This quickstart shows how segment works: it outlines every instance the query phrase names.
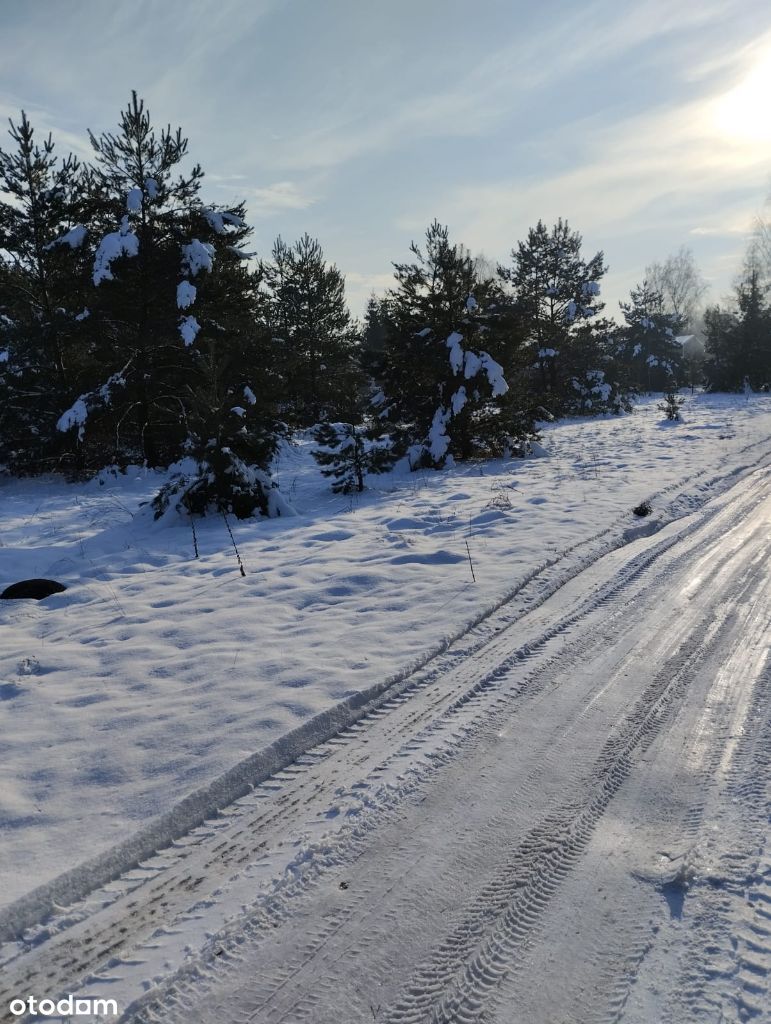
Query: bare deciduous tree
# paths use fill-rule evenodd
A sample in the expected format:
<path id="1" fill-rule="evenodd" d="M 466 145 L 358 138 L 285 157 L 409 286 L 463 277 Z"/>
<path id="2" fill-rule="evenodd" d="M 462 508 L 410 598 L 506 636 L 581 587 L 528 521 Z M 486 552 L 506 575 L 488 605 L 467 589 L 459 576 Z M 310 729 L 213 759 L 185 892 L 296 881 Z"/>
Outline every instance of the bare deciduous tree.
<path id="1" fill-rule="evenodd" d="M 684 329 L 693 328 L 701 301 L 708 290 L 708 286 L 697 266 L 692 251 L 688 248 L 682 245 L 677 253 L 671 254 L 663 262 L 654 262 L 646 268 L 645 277 L 649 285 L 661 294 L 665 311 L 676 315 L 683 321 Z"/>

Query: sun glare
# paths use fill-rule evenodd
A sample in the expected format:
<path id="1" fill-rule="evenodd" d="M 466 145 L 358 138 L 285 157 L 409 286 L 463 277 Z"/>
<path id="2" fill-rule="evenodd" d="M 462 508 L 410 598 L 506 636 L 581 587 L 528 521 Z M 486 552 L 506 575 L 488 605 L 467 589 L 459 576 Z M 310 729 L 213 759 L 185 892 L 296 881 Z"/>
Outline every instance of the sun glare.
<path id="1" fill-rule="evenodd" d="M 767 50 L 736 86 L 717 100 L 714 109 L 714 122 L 723 136 L 739 142 L 754 143 L 771 142 L 771 50 Z"/>

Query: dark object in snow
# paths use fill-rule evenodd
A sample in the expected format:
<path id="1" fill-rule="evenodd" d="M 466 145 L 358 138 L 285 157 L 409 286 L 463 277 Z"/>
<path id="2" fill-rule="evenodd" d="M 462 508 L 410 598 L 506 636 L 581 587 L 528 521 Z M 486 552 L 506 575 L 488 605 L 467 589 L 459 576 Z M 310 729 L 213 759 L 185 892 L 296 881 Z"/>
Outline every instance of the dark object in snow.
<path id="1" fill-rule="evenodd" d="M 653 510 L 649 501 L 646 500 L 631 510 L 637 517 L 645 517 L 651 514 Z"/>
<path id="2" fill-rule="evenodd" d="M 0 599 L 33 599 L 40 600 L 46 598 L 52 594 L 65 591 L 68 587 L 56 581 L 45 579 L 31 579 L 17 582 L 6 588 L 0 595 Z"/>

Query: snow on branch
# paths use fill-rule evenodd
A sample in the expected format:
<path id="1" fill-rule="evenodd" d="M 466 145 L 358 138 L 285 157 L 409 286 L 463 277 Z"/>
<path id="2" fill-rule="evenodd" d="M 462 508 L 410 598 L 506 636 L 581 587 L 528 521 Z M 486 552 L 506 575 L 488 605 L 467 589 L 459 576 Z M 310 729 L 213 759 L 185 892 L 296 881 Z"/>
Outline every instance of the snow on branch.
<path id="1" fill-rule="evenodd" d="M 125 375 L 130 365 L 129 362 L 122 370 L 110 377 L 107 381 L 94 391 L 83 394 L 75 401 L 71 407 L 62 414 L 57 423 L 56 427 L 58 431 L 64 433 L 74 427 L 78 427 L 78 440 L 82 442 L 86 423 L 90 412 L 100 405 L 110 405 L 112 400 L 112 392 L 114 388 L 124 386 L 126 382 Z"/>
<path id="2" fill-rule="evenodd" d="M 209 208 L 204 208 L 202 211 L 211 228 L 219 235 L 224 235 L 228 233 L 227 226 L 232 226 L 237 228 L 241 228 L 245 226 L 243 219 L 234 214 L 224 211 L 219 211 Z"/>
<path id="3" fill-rule="evenodd" d="M 182 280 L 178 285 L 177 290 L 177 307 L 180 309 L 187 309 L 195 302 L 197 291 L 196 287 L 186 280 Z"/>
<path id="4" fill-rule="evenodd" d="M 451 367 L 456 375 L 463 366 L 464 353 L 461 344 L 463 337 L 459 332 L 452 332 L 446 340 L 446 344 L 449 350 L 449 358 Z"/>
<path id="5" fill-rule="evenodd" d="M 143 195 L 142 189 L 137 187 L 133 188 L 127 193 L 126 204 L 128 212 L 137 212 L 141 210 Z"/>
<path id="6" fill-rule="evenodd" d="M 450 443 L 450 439 L 445 431 L 453 413 L 441 406 L 435 412 L 428 436 L 428 450 L 433 460 L 438 463 L 445 457 Z"/>
<path id="7" fill-rule="evenodd" d="M 192 346 L 200 330 L 200 326 L 195 317 L 190 315 L 180 319 L 179 328 L 180 335 L 186 347 Z"/>
<path id="8" fill-rule="evenodd" d="M 94 284 L 98 286 L 103 280 L 114 280 L 111 268 L 111 263 L 120 256 L 135 257 L 139 251 L 139 241 L 136 235 L 130 231 L 128 224 L 128 218 L 124 215 L 119 231 L 105 235 L 96 251 L 94 260 L 93 279 Z"/>
<path id="9" fill-rule="evenodd" d="M 79 248 L 83 243 L 87 234 L 87 228 L 81 225 L 76 225 L 60 237 L 43 247 L 45 251 L 49 251 L 58 245 L 67 245 L 72 249 Z"/>
<path id="10" fill-rule="evenodd" d="M 508 392 L 509 387 L 503 375 L 503 367 L 485 351 L 480 353 L 480 363 L 487 375 L 492 392 L 492 397 L 500 397 Z"/>
<path id="11" fill-rule="evenodd" d="M 201 269 L 211 273 L 213 265 L 214 248 L 211 244 L 202 242 L 195 238 L 189 243 L 182 246 L 183 259 L 183 263 L 190 275 L 194 277 Z"/>

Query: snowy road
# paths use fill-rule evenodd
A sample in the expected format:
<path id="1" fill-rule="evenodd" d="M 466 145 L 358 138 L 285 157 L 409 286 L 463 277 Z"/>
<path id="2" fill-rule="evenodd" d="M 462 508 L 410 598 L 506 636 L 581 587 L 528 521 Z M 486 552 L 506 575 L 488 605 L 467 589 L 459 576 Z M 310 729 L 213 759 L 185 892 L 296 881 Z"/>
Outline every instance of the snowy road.
<path id="1" fill-rule="evenodd" d="M 738 1021 L 771 1019 L 771 846 L 768 842 L 771 666 L 768 656 L 771 615 L 771 482 L 766 468 L 757 470 L 703 509 L 601 558 L 520 618 L 501 622 L 500 631 L 471 653 L 460 643 L 370 710 L 354 726 L 316 747 L 222 814 L 19 943 L 6 943 L 0 1006 L 17 994 L 81 992 L 118 999 L 126 1020 L 149 1022 L 336 1022 L 443 1022 Z"/>

